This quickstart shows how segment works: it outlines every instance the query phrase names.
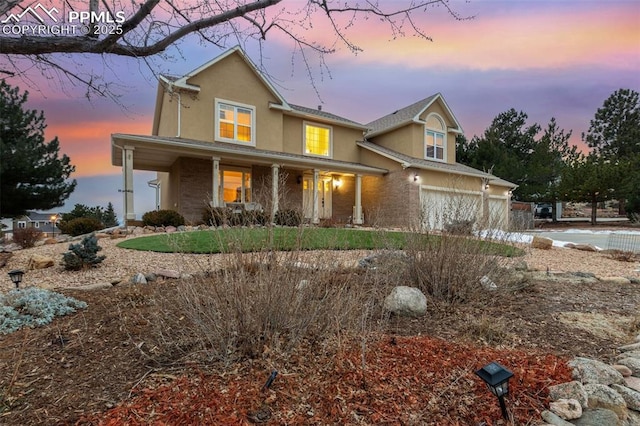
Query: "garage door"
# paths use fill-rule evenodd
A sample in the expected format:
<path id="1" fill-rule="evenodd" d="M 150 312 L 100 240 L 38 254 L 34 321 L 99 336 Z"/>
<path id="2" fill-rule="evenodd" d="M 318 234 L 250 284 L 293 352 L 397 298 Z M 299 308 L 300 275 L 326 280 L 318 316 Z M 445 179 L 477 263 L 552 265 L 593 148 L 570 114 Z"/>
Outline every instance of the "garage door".
<path id="1" fill-rule="evenodd" d="M 490 220 L 488 226 L 491 229 L 501 229 L 506 230 L 508 226 L 508 222 L 509 208 L 508 198 L 502 197 L 489 197 L 489 218 Z"/>
<path id="2" fill-rule="evenodd" d="M 464 191 L 453 191 L 445 190 L 433 187 L 424 187 L 421 191 L 422 221 L 422 226 L 427 230 L 443 230 L 447 225 L 463 221 L 478 221 L 481 210 L 481 192 Z"/>

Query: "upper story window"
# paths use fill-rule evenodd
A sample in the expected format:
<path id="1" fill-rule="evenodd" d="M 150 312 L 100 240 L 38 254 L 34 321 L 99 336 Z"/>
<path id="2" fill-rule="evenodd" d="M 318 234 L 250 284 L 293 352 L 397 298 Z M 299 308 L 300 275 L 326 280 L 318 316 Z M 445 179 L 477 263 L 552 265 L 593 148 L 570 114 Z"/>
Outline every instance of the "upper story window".
<path id="1" fill-rule="evenodd" d="M 446 137 L 446 129 L 443 121 L 437 114 L 430 114 L 426 120 L 425 149 L 425 159 L 431 159 L 445 161 Z"/>
<path id="2" fill-rule="evenodd" d="M 255 146 L 255 107 L 221 100 L 216 100 L 215 106 L 216 110 L 216 133 L 215 138 L 220 141 L 245 144 Z"/>
<path id="3" fill-rule="evenodd" d="M 18 225 L 18 228 L 23 229 L 27 228 L 26 227 L 26 221 L 19 221 L 17 225 Z"/>
<path id="4" fill-rule="evenodd" d="M 313 123 L 303 122 L 303 149 L 305 155 L 309 155 L 327 157 L 332 157 L 332 127 Z"/>

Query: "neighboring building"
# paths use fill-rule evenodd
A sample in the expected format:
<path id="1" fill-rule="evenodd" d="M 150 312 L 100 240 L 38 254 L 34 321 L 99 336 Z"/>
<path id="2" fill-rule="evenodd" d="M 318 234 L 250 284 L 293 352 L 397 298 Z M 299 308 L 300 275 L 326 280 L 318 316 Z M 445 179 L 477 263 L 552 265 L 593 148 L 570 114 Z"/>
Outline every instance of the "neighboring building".
<path id="1" fill-rule="evenodd" d="M 327 219 L 343 222 L 389 226 L 419 226 L 440 230 L 452 222 L 470 220 L 485 226 L 508 227 L 510 192 L 516 186 L 489 174 L 455 162 L 455 137 L 463 130 L 441 94 L 436 94 L 367 124 L 362 124 L 327 112 L 288 103 L 237 46 L 182 77 L 161 76 L 159 80 L 152 135 L 112 134 L 112 164 L 123 169 L 125 221 L 135 219 L 133 200 L 133 169 L 159 172 L 153 184 L 157 191 L 159 208 L 178 210 L 189 222 L 199 222 L 206 206 L 243 205 L 253 208 L 258 204 L 271 213 L 283 208 L 300 209 L 311 224 Z"/>
<path id="2" fill-rule="evenodd" d="M 28 228 L 36 228 L 43 232 L 45 236 L 52 236 L 60 233 L 56 225 L 57 222 L 62 215 L 59 214 L 27 212 L 27 214 L 13 219 L 13 230 Z"/>

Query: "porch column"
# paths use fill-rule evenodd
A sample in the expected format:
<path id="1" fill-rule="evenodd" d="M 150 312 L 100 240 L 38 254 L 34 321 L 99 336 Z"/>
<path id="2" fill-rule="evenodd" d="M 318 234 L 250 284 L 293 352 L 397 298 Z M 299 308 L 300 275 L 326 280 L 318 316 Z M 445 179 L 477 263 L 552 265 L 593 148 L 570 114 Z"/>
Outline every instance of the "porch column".
<path id="1" fill-rule="evenodd" d="M 314 224 L 319 224 L 319 211 L 318 206 L 319 208 L 318 196 L 319 170 L 315 169 L 313 171 L 313 199 L 312 222 Z"/>
<path id="2" fill-rule="evenodd" d="M 211 207 L 220 207 L 220 203 L 219 188 L 220 184 L 219 165 L 220 159 L 217 157 L 212 157 L 212 186 L 213 184 L 212 193 Z"/>
<path id="3" fill-rule="evenodd" d="M 122 162 L 123 184 L 123 201 L 125 225 L 127 220 L 135 220 L 133 189 L 133 154 L 134 148 L 129 146 L 125 146 L 122 151 Z"/>
<path id="4" fill-rule="evenodd" d="M 357 174 L 355 180 L 355 206 L 354 211 L 353 224 L 360 225 L 363 223 L 362 212 L 361 198 L 362 182 L 362 175 Z"/>
<path id="5" fill-rule="evenodd" d="M 271 169 L 272 167 L 272 205 L 271 220 L 273 221 L 275 220 L 275 216 L 278 210 L 279 206 L 278 204 L 279 200 L 279 164 L 272 164 Z"/>

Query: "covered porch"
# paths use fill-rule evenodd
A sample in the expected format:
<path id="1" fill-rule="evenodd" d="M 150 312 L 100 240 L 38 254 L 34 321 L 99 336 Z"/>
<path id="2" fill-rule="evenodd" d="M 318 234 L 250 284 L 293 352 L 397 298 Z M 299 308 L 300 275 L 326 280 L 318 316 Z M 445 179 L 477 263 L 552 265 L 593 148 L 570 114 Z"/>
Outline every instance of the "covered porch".
<path id="1" fill-rule="evenodd" d="M 157 178 L 148 183 L 156 189 L 156 206 L 162 209 L 171 209 L 179 212 L 191 223 L 201 222 L 203 210 L 210 207 L 229 207 L 247 209 L 263 209 L 273 219 L 276 212 L 282 209 L 293 209 L 301 212 L 308 223 L 316 224 L 324 219 L 357 224 L 364 223 L 362 199 L 363 176 L 383 176 L 388 170 L 353 163 L 264 150 L 227 143 L 209 142 L 152 136 L 112 134 L 112 164 L 122 167 L 123 184 L 122 189 L 125 220 L 134 220 L 136 216 L 133 198 L 133 170 L 157 171 Z"/>

